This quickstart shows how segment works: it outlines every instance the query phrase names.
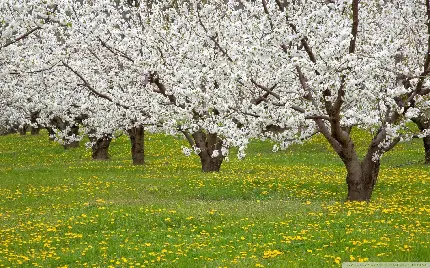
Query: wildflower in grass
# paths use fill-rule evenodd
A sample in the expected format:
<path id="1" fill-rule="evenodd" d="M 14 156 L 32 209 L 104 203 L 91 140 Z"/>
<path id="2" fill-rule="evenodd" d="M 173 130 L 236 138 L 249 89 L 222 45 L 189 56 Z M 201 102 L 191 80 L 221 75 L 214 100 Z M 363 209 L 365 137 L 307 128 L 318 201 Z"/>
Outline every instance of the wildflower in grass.
<path id="1" fill-rule="evenodd" d="M 264 251 L 263 256 L 263 258 L 267 259 L 268 258 L 274 258 L 284 253 L 278 250 L 267 250 L 269 251 Z"/>

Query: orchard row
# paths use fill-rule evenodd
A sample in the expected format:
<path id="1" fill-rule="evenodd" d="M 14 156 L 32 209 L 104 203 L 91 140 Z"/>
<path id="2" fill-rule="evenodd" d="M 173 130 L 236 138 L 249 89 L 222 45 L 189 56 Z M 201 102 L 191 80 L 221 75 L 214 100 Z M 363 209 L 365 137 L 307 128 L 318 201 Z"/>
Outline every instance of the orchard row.
<path id="1" fill-rule="evenodd" d="M 117 133 L 128 133 L 132 143 L 133 163 L 143 164 L 143 136 L 145 130 L 185 136 L 191 147 L 183 149 L 187 153 L 195 152 L 200 157 L 203 171 L 217 171 L 233 146 L 238 148 L 238 157 L 243 158 L 249 139 L 273 139 L 282 150 L 292 143 L 302 142 L 316 133 L 322 133 L 347 168 L 348 200 L 370 200 L 378 175 L 381 156 L 401 142 L 416 137 L 423 138 L 428 163 L 430 159 L 429 113 L 430 73 L 430 2 L 423 0 L 360 1 L 356 0 L 301 1 L 264 0 L 260 1 L 212 0 L 167 1 L 63 0 L 1 1 L 0 10 L 0 122 L 6 126 L 48 128 L 54 138 L 65 144 L 74 144 L 86 134 L 90 137 L 96 157 L 105 157 L 102 152 Z M 351 132 L 356 128 L 367 129 L 374 136 L 363 159 L 358 158 Z M 409 128 L 412 121 L 418 128 Z"/>

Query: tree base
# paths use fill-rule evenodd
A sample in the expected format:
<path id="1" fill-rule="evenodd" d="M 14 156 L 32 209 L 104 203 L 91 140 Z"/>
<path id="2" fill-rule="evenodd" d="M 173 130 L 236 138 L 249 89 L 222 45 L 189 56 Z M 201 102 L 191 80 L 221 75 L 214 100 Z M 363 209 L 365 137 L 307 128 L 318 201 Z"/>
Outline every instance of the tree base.
<path id="1" fill-rule="evenodd" d="M 202 170 L 204 172 L 219 172 L 220 170 L 223 159 L 223 157 L 220 157 L 220 156 L 212 158 L 212 157 L 206 154 L 201 154 L 203 155 L 200 155 Z"/>
<path id="2" fill-rule="evenodd" d="M 134 127 L 128 130 L 131 146 L 131 150 L 133 165 L 144 165 L 145 161 L 144 160 L 144 128 L 142 127 Z"/>
<path id="3" fill-rule="evenodd" d="M 79 141 L 74 141 L 69 143 L 63 144 L 63 148 L 67 150 L 70 149 L 74 148 L 78 148 L 80 145 Z"/>
<path id="4" fill-rule="evenodd" d="M 109 152 L 109 147 L 111 140 L 111 138 L 104 138 L 102 139 L 98 139 L 95 145 L 93 146 L 92 151 L 92 159 L 95 160 L 108 160 L 110 159 Z"/>
<path id="5" fill-rule="evenodd" d="M 40 133 L 40 128 L 36 128 L 32 127 L 31 130 L 31 135 L 39 135 Z"/>

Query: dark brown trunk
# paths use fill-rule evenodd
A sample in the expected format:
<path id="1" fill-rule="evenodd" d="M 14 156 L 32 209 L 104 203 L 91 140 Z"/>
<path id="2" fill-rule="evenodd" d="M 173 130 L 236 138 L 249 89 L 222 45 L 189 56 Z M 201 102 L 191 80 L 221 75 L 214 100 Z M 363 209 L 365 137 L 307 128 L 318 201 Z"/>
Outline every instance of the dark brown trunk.
<path id="1" fill-rule="evenodd" d="M 420 117 L 413 118 L 412 121 L 417 125 L 421 132 L 422 131 L 423 131 L 429 128 L 430 128 L 430 120 L 429 120 L 422 116 L 418 116 Z M 424 156 L 425 158 L 424 163 L 426 164 L 430 164 L 430 135 L 427 136 L 423 138 L 424 152 Z"/>
<path id="2" fill-rule="evenodd" d="M 219 172 L 223 159 L 223 157 L 219 156 L 215 157 L 211 157 L 211 156 L 205 153 L 200 153 L 199 155 L 203 172 Z"/>
<path id="3" fill-rule="evenodd" d="M 374 187 L 376 183 L 379 172 L 380 160 L 373 161 L 367 157 L 363 161 L 354 161 L 345 165 L 347 170 L 347 175 L 348 195 L 347 199 L 350 201 L 370 201 L 371 197 Z"/>
<path id="4" fill-rule="evenodd" d="M 202 131 L 198 131 L 192 134 L 195 144 L 195 146 L 200 149 L 199 155 L 201 163 L 202 171 L 205 172 L 219 172 L 222 163 L 225 157 L 221 154 L 222 140 L 215 134 L 207 134 Z M 213 157 L 213 153 L 217 150 L 219 155 Z"/>
<path id="5" fill-rule="evenodd" d="M 144 128 L 142 127 L 134 127 L 130 129 L 129 128 L 128 133 L 130 138 L 131 146 L 131 151 L 133 163 L 133 165 L 143 165 L 144 163 Z"/>
<path id="6" fill-rule="evenodd" d="M 40 133 L 40 128 L 36 127 L 32 127 L 31 130 L 31 135 L 39 135 Z"/>
<path id="7" fill-rule="evenodd" d="M 78 148 L 80 143 L 79 142 L 79 141 L 67 138 L 66 138 L 64 146 L 63 144 L 64 149 Z M 80 135 L 79 134 L 79 126 L 71 126 L 70 128 L 71 130 L 67 133 L 67 137 L 68 136 L 72 137 Z"/>
<path id="8" fill-rule="evenodd" d="M 108 136 L 104 136 L 106 137 L 98 138 L 90 138 L 91 142 L 93 142 L 92 151 L 92 159 L 95 160 L 108 160 L 109 158 L 109 151 L 108 153 L 110 143 L 111 143 L 112 138 Z"/>
<path id="9" fill-rule="evenodd" d="M 425 154 L 425 164 L 429 164 L 430 166 L 430 135 L 427 136 L 423 138 L 423 139 Z"/>
<path id="10" fill-rule="evenodd" d="M 18 130 L 19 134 L 22 135 L 26 135 L 27 130 L 28 126 L 27 125 L 23 125 L 19 127 Z"/>
<path id="11" fill-rule="evenodd" d="M 340 132 L 342 136 L 333 135 L 336 139 L 331 136 L 327 135 L 326 136 L 342 160 L 347 171 L 346 183 L 347 183 L 348 190 L 347 201 L 369 201 L 371 197 L 379 173 L 380 161 L 377 159 L 372 159 L 375 153 L 382 153 L 379 149 L 378 145 L 379 135 L 376 135 L 372 141 L 369 147 L 366 155 L 361 162 L 356 152 L 354 144 L 347 131 Z M 337 142 L 338 139 L 343 142 Z"/>
<path id="12" fill-rule="evenodd" d="M 55 140 L 55 136 L 56 134 L 54 130 L 52 130 L 54 129 L 50 127 L 46 127 L 47 132 L 48 130 L 49 139 L 50 141 L 54 141 Z"/>
<path id="13" fill-rule="evenodd" d="M 32 124 L 31 129 L 31 135 L 39 135 L 40 130 L 39 126 L 40 127 L 37 123 L 37 119 L 39 118 L 40 111 L 36 111 L 31 113 L 30 118 Z"/>

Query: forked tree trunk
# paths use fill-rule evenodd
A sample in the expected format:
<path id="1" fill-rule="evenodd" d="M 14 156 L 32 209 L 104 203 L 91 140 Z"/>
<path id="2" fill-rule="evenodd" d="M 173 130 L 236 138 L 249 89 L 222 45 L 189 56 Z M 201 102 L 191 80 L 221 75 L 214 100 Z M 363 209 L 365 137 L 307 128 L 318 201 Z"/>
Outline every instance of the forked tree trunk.
<path id="1" fill-rule="evenodd" d="M 144 163 L 144 128 L 140 126 L 141 127 L 132 127 L 132 128 L 128 130 L 129 138 L 130 136 L 131 147 L 131 151 L 133 163 L 133 165 L 143 165 Z"/>
<path id="2" fill-rule="evenodd" d="M 93 138 L 95 137 L 90 138 L 91 142 L 93 142 L 92 149 L 92 159 L 95 160 L 108 160 L 109 158 L 109 151 L 108 153 L 109 148 L 112 138 L 108 136 L 105 136 L 101 138 Z"/>
<path id="3" fill-rule="evenodd" d="M 78 148 L 80 143 L 78 142 L 80 141 L 67 139 L 65 140 L 65 144 L 63 145 L 64 149 Z M 66 134 L 69 136 L 78 136 L 79 134 L 79 126 L 76 126 L 74 125 L 70 127 L 72 129 Z"/>
<path id="4" fill-rule="evenodd" d="M 385 140 L 386 134 L 385 130 L 380 130 L 373 138 L 367 150 L 366 155 L 363 160 L 360 160 L 355 149 L 355 145 L 350 136 L 351 129 L 341 129 L 340 127 L 331 132 L 323 125 L 319 124 L 319 128 L 342 160 L 345 166 L 347 173 L 346 181 L 348 189 L 347 201 L 369 201 L 370 199 L 378 177 L 380 165 L 380 161 L 377 155 L 382 155 L 383 153 L 396 145 L 400 139 L 393 140 L 390 144 L 390 148 L 385 148 L 383 149 L 378 145 Z M 316 123 L 321 123 L 320 121 Z"/>
<path id="5" fill-rule="evenodd" d="M 225 157 L 221 153 L 222 141 L 217 135 L 216 133 L 212 134 L 207 134 L 202 131 L 198 131 L 192 134 L 195 144 L 200 150 L 199 155 L 201 163 L 202 171 L 205 172 L 219 172 L 222 163 Z M 218 155 L 213 157 L 213 154 L 216 149 L 218 151 Z"/>

